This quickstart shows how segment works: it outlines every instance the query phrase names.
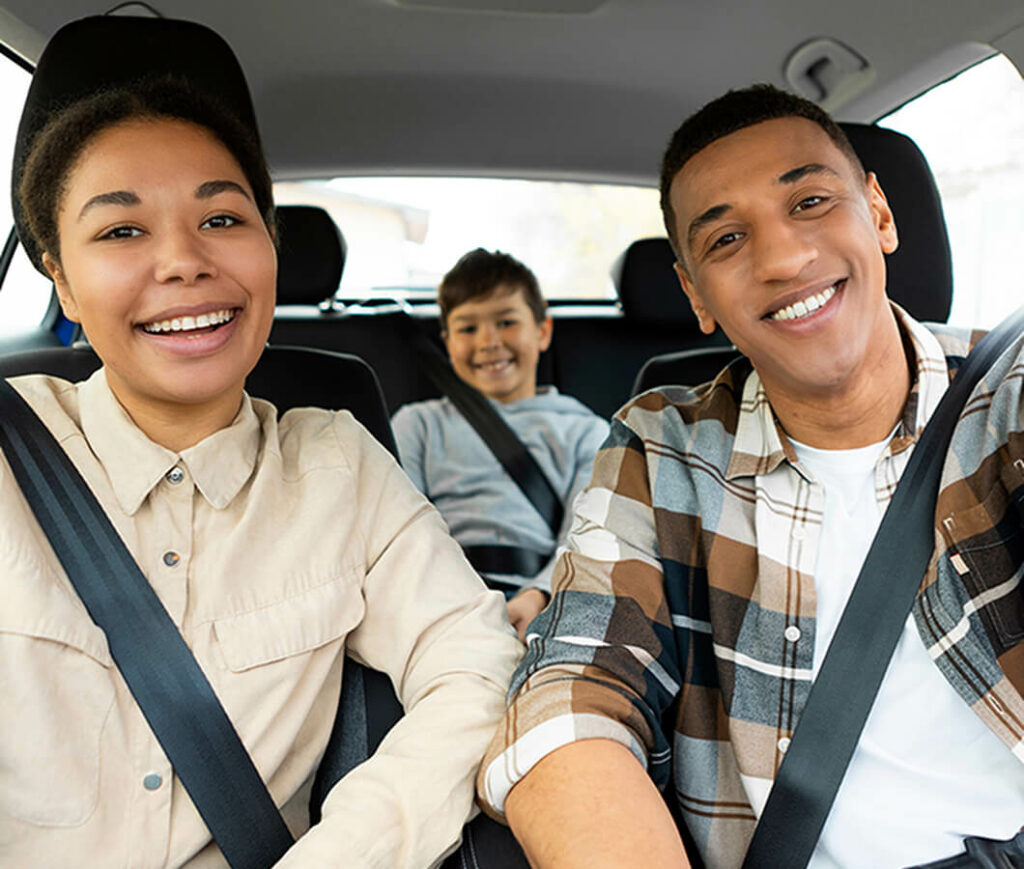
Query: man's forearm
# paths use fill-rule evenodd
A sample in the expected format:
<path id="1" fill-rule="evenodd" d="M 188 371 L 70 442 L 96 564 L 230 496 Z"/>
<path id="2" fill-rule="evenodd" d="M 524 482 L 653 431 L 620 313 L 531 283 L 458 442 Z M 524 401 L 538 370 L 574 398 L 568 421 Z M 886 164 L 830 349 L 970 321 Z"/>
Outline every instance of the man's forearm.
<path id="1" fill-rule="evenodd" d="M 689 867 L 678 831 L 656 787 L 631 752 L 619 743 L 605 739 L 589 739 L 563 746 L 540 761 L 511 791 L 506 802 L 506 814 L 511 827 L 534 868 L 553 869 L 631 867 Z"/>

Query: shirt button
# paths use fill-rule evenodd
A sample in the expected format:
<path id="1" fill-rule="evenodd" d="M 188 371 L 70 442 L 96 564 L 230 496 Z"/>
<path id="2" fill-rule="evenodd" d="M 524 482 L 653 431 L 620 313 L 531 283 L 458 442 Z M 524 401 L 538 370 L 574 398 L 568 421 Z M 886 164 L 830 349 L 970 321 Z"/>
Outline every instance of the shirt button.
<path id="1" fill-rule="evenodd" d="M 793 530 L 791 535 L 793 539 L 800 541 L 804 539 L 806 532 L 802 526 L 796 526 Z"/>
<path id="2" fill-rule="evenodd" d="M 143 787 L 149 791 L 156 791 L 162 784 L 162 777 L 156 773 L 148 773 L 143 779 Z"/>
<path id="3" fill-rule="evenodd" d="M 778 740 L 777 745 L 779 752 L 785 754 L 790 746 L 791 739 L 787 737 L 783 737 Z"/>
<path id="4" fill-rule="evenodd" d="M 177 565 L 180 561 L 180 557 L 178 553 L 173 551 L 169 551 L 163 554 L 163 561 L 166 566 L 172 567 Z"/>
<path id="5" fill-rule="evenodd" d="M 169 471 L 166 475 L 166 479 L 173 484 L 179 484 L 184 478 L 184 472 L 181 468 L 176 466 Z"/>
<path id="6" fill-rule="evenodd" d="M 791 625 L 786 628 L 784 633 L 787 640 L 795 643 L 801 638 L 801 631 L 796 625 Z"/>

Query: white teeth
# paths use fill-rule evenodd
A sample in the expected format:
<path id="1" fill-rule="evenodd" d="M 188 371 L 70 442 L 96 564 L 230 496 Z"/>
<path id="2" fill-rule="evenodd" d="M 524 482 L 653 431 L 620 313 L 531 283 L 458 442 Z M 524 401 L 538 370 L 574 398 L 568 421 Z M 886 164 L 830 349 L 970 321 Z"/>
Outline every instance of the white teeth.
<path id="1" fill-rule="evenodd" d="M 777 321 L 784 321 L 803 318 L 808 316 L 826 304 L 836 294 L 836 286 L 834 285 L 819 293 L 814 294 L 805 299 L 796 302 L 771 314 L 770 318 Z"/>
<path id="2" fill-rule="evenodd" d="M 234 311 L 230 309 L 223 309 L 217 311 L 201 314 L 196 317 L 186 316 L 147 323 L 142 326 L 143 330 L 149 333 L 156 334 L 186 331 L 206 328 L 229 322 L 234 318 Z"/>

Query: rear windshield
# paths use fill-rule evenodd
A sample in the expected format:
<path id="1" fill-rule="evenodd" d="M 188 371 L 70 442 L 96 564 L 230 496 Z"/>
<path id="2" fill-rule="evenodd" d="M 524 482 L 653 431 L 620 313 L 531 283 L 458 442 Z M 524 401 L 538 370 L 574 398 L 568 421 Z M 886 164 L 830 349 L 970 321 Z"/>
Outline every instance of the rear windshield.
<path id="1" fill-rule="evenodd" d="M 577 300 L 614 299 L 609 273 L 614 260 L 635 239 L 664 234 L 656 189 L 621 185 L 474 178 L 354 177 L 318 181 L 278 182 L 274 190 L 279 204 L 319 204 L 331 213 L 348 242 L 348 255 L 339 293 L 342 298 L 434 298 L 439 281 L 462 254 L 474 248 L 500 249 L 520 259 L 535 272 L 548 299 Z"/>

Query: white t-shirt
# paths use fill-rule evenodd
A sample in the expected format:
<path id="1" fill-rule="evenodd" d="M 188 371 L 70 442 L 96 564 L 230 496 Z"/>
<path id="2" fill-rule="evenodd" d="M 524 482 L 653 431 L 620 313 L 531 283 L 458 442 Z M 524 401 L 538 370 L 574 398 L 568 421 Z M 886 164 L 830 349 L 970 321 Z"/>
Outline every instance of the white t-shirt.
<path id="1" fill-rule="evenodd" d="M 1024 771 L 1005 745 L 984 726 L 932 663 L 912 618 L 908 618 L 849 767 L 809 865 L 815 869 L 831 867 L 901 867 L 960 854 L 964 837 L 974 835 L 1003 839 L 1013 837 L 1024 824 Z M 816 567 L 817 621 L 813 668 L 817 674 L 883 514 L 875 492 L 874 468 L 889 440 L 853 450 L 822 450 L 792 442 L 800 463 L 825 490 L 825 507 Z"/>

